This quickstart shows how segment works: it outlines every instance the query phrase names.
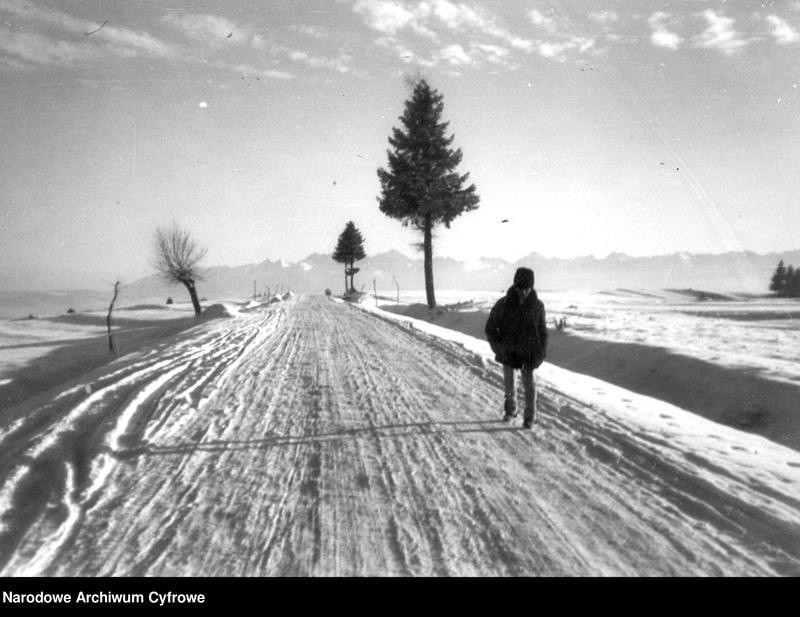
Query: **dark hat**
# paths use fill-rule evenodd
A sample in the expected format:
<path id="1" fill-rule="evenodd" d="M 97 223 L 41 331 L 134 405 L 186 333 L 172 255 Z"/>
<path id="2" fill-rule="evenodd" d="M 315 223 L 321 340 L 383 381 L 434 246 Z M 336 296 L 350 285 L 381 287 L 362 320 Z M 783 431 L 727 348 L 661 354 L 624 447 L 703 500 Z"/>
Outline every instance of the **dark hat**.
<path id="1" fill-rule="evenodd" d="M 534 273 L 532 269 L 524 267 L 519 267 L 516 271 L 513 284 L 517 288 L 522 290 L 532 288 L 534 285 Z"/>

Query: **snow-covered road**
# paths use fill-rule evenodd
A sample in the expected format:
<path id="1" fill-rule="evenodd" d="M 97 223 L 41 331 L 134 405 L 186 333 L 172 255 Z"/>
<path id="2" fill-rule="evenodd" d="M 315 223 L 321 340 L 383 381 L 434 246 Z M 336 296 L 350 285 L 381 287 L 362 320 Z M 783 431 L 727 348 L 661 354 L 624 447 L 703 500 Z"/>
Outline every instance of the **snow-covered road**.
<path id="1" fill-rule="evenodd" d="M 0 416 L 0 575 L 202 575 L 209 576 L 336 575 L 751 575 L 800 573 L 800 455 L 779 447 L 763 468 L 746 456 L 727 466 L 713 462 L 746 447 L 726 440 L 726 427 L 707 437 L 720 450 L 715 458 L 684 449 L 661 431 L 638 428 L 544 378 L 540 386 L 541 424 L 527 432 L 500 422 L 501 371 L 464 347 L 342 303 L 304 297 L 207 322 L 154 348 L 123 358 L 48 399 L 20 404 Z"/>

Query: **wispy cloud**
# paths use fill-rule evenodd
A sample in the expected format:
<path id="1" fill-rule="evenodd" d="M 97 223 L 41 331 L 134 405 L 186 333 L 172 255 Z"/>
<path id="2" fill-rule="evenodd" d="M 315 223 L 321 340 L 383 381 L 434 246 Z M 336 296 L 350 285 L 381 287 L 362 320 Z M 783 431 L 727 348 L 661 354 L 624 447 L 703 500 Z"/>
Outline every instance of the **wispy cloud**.
<path id="1" fill-rule="evenodd" d="M 238 64 L 221 61 L 215 61 L 211 63 L 215 68 L 232 71 L 246 77 L 262 77 L 271 79 L 288 80 L 296 78 L 292 73 L 286 71 L 275 69 L 266 69 L 257 67 L 247 64 Z"/>
<path id="2" fill-rule="evenodd" d="M 527 40 L 512 33 L 506 28 L 498 23 L 497 18 L 485 10 L 462 4 L 456 4 L 447 0 L 432 0 L 433 14 L 448 30 L 463 32 L 473 36 L 488 36 L 501 41 L 517 49 L 532 49 L 532 42 Z M 427 4 L 425 1 L 419 4 Z"/>
<path id="3" fill-rule="evenodd" d="M 70 66 L 76 64 L 98 59 L 102 55 L 96 47 L 77 44 L 65 41 L 57 41 L 36 33 L 23 31 L 12 31 L 5 29 L 0 29 L 0 49 L 17 59 L 16 64 L 12 61 L 8 64 L 19 66 L 19 59 L 38 65 L 53 66 Z"/>
<path id="4" fill-rule="evenodd" d="M 735 20 L 720 14 L 710 8 L 701 13 L 709 25 L 706 30 L 697 38 L 697 46 L 710 49 L 716 49 L 727 55 L 732 55 L 738 52 L 748 43 L 740 37 L 740 33 L 734 28 Z"/>
<path id="5" fill-rule="evenodd" d="M 543 42 L 538 45 L 538 51 L 543 57 L 553 59 L 562 62 L 566 60 L 566 52 L 572 51 L 585 52 L 591 49 L 595 43 L 594 39 L 577 36 L 564 41 L 558 42 Z"/>
<path id="6" fill-rule="evenodd" d="M 352 70 L 351 63 L 352 58 L 348 55 L 342 54 L 334 58 L 317 55 L 306 51 L 294 49 L 287 51 L 288 57 L 295 62 L 299 62 L 313 68 L 327 68 L 342 73 L 347 73 Z"/>
<path id="7" fill-rule="evenodd" d="M 407 64 L 417 65 L 428 68 L 436 65 L 435 61 L 423 57 L 408 47 L 401 43 L 396 38 L 386 36 L 380 37 L 374 42 L 379 46 L 395 54 L 398 59 Z"/>
<path id="8" fill-rule="evenodd" d="M 435 39 L 435 33 L 426 26 L 424 22 L 430 15 L 432 11 L 431 6 L 426 2 L 421 2 L 415 7 L 408 7 L 403 3 L 390 0 L 357 0 L 353 6 L 353 10 L 362 16 L 369 27 L 386 35 L 395 36 L 402 30 L 408 28 L 420 35 Z"/>
<path id="9" fill-rule="evenodd" d="M 107 61 L 109 56 L 124 58 L 162 58 L 181 61 L 191 65 L 200 65 L 244 75 L 276 79 L 293 79 L 293 73 L 272 66 L 260 67 L 253 64 L 233 62 L 199 51 L 163 41 L 149 33 L 116 26 L 106 22 L 102 24 L 78 18 L 60 11 L 43 9 L 29 0 L 0 0 L 0 11 L 26 23 L 26 27 L 18 30 L 0 28 L 0 49 L 12 58 L 3 60 L 6 66 L 22 70 L 29 66 L 88 67 Z M 170 15 L 163 18 L 163 22 L 180 30 L 188 37 L 213 47 L 224 41 L 240 46 L 244 44 L 257 48 L 260 41 L 267 45 L 259 36 L 222 17 L 207 15 Z M 309 57 L 308 64 L 324 64 L 319 58 Z"/>
<path id="10" fill-rule="evenodd" d="M 168 13 L 162 18 L 163 22 L 191 39 L 215 45 L 227 44 L 238 45 L 252 45 L 255 34 L 248 28 L 239 26 L 227 18 L 210 14 L 184 14 Z"/>
<path id="11" fill-rule="evenodd" d="M 460 44 L 453 44 L 444 47 L 433 54 L 438 60 L 442 60 L 451 65 L 456 66 L 465 66 L 473 63 L 472 59 L 463 48 Z"/>
<path id="12" fill-rule="evenodd" d="M 325 28 L 320 26 L 304 25 L 294 25 L 290 28 L 294 31 L 311 38 L 320 39 L 330 38 L 330 32 Z"/>
<path id="13" fill-rule="evenodd" d="M 550 34 L 556 33 L 557 29 L 556 22 L 551 18 L 546 16 L 536 9 L 533 9 L 528 11 L 527 15 L 530 21 L 535 25 Z"/>
<path id="14" fill-rule="evenodd" d="M 5 68 L 10 69 L 14 72 L 29 72 L 33 67 L 28 63 L 16 58 L 6 57 L 0 56 L 0 68 Z M 2 37 L 0 34 L 0 40 L 2 42 Z M 0 46 L 3 44 L 0 41 Z"/>
<path id="15" fill-rule="evenodd" d="M 346 73 L 352 71 L 350 55 L 341 54 L 332 58 L 306 50 L 290 47 L 276 43 L 249 27 L 222 16 L 207 14 L 168 14 L 161 18 L 163 22 L 195 41 L 202 42 L 217 50 L 227 45 L 250 48 L 267 54 L 273 58 L 280 57 L 313 68 L 329 69 L 341 73 Z M 271 69 L 259 74 L 280 78 L 289 78 L 291 73 Z M 321 29 L 305 28 L 304 33 L 316 37 L 321 36 Z M 238 72 L 243 72 L 240 67 L 246 67 L 246 72 L 251 74 L 253 68 L 248 65 L 235 65 Z"/>
<path id="16" fill-rule="evenodd" d="M 490 37 L 518 50 L 530 51 L 534 46 L 532 41 L 516 35 L 498 23 L 497 19 L 487 11 L 479 7 L 443 0 L 424 0 L 410 4 L 393 0 L 356 0 L 352 9 L 363 18 L 366 25 L 391 39 L 396 38 L 404 31 L 409 31 L 433 41 L 438 41 L 446 33 L 456 32 L 467 36 L 467 45 L 479 43 L 481 38 Z M 438 57 L 449 60 L 453 55 L 442 48 L 438 53 Z"/>
<path id="17" fill-rule="evenodd" d="M 619 16 L 616 12 L 609 10 L 604 10 L 600 11 L 589 12 L 589 18 L 593 21 L 600 24 L 607 25 L 613 24 L 619 20 Z"/>
<path id="18" fill-rule="evenodd" d="M 480 54 L 489 62 L 502 65 L 508 65 L 511 54 L 510 50 L 502 46 L 487 44 L 476 44 L 474 47 L 475 51 Z"/>
<path id="19" fill-rule="evenodd" d="M 559 25 L 559 21 L 542 13 L 535 9 L 527 11 L 526 15 L 531 23 L 544 32 L 546 40 L 539 40 L 533 49 L 543 57 L 561 62 L 565 61 L 567 52 L 584 53 L 594 48 L 596 42 L 594 38 L 575 33 L 574 28 L 564 28 Z M 615 14 L 607 11 L 596 15 L 602 20 L 610 21 Z"/>
<path id="20" fill-rule="evenodd" d="M 88 32 L 94 32 L 87 40 L 76 46 L 83 48 L 98 48 L 103 43 L 107 44 L 106 49 L 116 55 L 126 57 L 144 56 L 157 57 L 172 57 L 178 55 L 177 48 L 147 33 L 119 27 L 112 24 L 102 24 L 89 20 L 80 19 L 61 11 L 43 9 L 28 0 L 0 0 L 0 10 L 20 19 L 24 19 L 36 24 L 44 24 L 55 27 L 48 30 L 56 36 L 61 29 L 62 34 L 84 35 Z M 66 49 L 74 43 L 47 37 L 53 47 Z M 79 59 L 88 55 L 78 52 L 72 57 Z M 58 53 L 40 56 L 53 58 L 60 57 Z M 41 51 L 43 46 L 39 40 L 35 45 Z M 29 43 L 34 46 L 32 38 Z"/>
<path id="21" fill-rule="evenodd" d="M 800 33 L 787 22 L 783 19 L 775 15 L 770 15 L 765 18 L 770 25 L 770 34 L 775 38 L 777 43 L 784 45 L 795 43 L 800 41 Z"/>
<path id="22" fill-rule="evenodd" d="M 667 29 L 667 25 L 672 16 L 664 12 L 659 11 L 652 14 L 648 19 L 648 23 L 652 30 L 650 39 L 653 45 L 674 50 L 678 49 L 683 40 L 678 34 Z"/>
<path id="23" fill-rule="evenodd" d="M 526 19 L 541 32 L 538 38 L 526 38 L 511 31 L 493 14 L 479 5 L 453 2 L 449 0 L 423 0 L 416 3 L 402 2 L 398 0 L 382 0 L 378 1 L 356 0 L 352 9 L 362 17 L 367 26 L 384 34 L 378 44 L 393 51 L 406 62 L 420 63 L 424 61 L 419 54 L 409 50 L 407 42 L 400 41 L 401 33 L 408 32 L 426 35 L 429 39 L 437 41 L 456 34 L 461 35 L 461 40 L 441 47 L 432 52 L 427 62 L 430 66 L 442 63 L 452 66 L 478 66 L 489 63 L 515 68 L 519 66 L 514 57 L 514 52 L 536 53 L 545 58 L 564 61 L 568 52 L 582 53 L 594 48 L 595 39 L 570 31 L 561 33 L 557 19 L 534 9 L 525 12 Z M 595 20 L 610 24 L 619 17 L 609 10 L 595 13 Z"/>

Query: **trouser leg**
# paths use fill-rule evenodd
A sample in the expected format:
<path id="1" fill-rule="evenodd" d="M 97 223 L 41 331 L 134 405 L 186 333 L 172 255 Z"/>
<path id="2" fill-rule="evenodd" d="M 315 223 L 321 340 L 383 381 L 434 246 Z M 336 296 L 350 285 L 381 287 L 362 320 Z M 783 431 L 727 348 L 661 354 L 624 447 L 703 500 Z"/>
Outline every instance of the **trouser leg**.
<path id="1" fill-rule="evenodd" d="M 538 421 L 537 396 L 532 366 L 524 366 L 521 371 L 524 390 L 525 402 L 524 419 Z"/>
<path id="2" fill-rule="evenodd" d="M 504 410 L 508 414 L 514 413 L 516 409 L 515 382 L 515 378 L 514 369 L 507 365 L 503 365 L 504 380 L 505 398 Z"/>

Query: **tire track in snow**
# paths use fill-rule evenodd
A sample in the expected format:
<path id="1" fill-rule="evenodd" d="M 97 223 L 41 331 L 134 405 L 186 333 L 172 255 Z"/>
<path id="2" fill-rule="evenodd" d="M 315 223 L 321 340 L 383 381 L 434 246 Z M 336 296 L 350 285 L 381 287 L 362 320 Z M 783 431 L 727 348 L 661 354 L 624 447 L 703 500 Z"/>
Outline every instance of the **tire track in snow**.
<path id="1" fill-rule="evenodd" d="M 420 332 L 406 329 L 343 304 L 310 297 L 197 327 L 194 334 L 140 356 L 96 380 L 107 391 L 75 402 L 60 414 L 52 408 L 13 428 L 12 450 L 29 458 L 24 465 L 12 465 L 0 453 L 0 473 L 33 500 L 9 502 L 11 515 L 29 522 L 10 551 L 3 574 L 23 571 L 62 575 L 342 575 L 695 574 L 792 572 L 800 560 L 794 546 L 766 529 L 772 516 L 792 516 L 792 498 L 763 491 L 763 529 L 751 521 L 756 512 L 721 499 L 736 510 L 703 517 L 691 507 L 721 501 L 720 492 L 733 482 L 707 461 L 673 458 L 659 466 L 652 463 L 665 448 L 651 435 L 628 434 L 624 424 L 541 383 L 542 426 L 525 434 L 498 422 L 502 383 L 496 370 L 480 368 L 473 353 Z M 756 541 L 740 535 L 758 529 Z M 690 482 L 699 468 L 702 481 Z M 42 449 L 48 435 L 56 441 Z"/>
<path id="2" fill-rule="evenodd" d="M 0 505 L 5 506 L 1 517 L 5 525 L 0 536 L 0 568 L 7 564 L 14 550 L 30 528 L 54 529 L 47 538 L 38 540 L 37 558 L 21 571 L 28 574 L 40 574 L 37 569 L 53 559 L 69 540 L 72 530 L 82 519 L 83 511 L 94 506 L 98 495 L 116 465 L 116 454 L 132 425 L 146 423 L 172 382 L 186 371 L 187 365 L 213 365 L 212 373 L 226 368 L 238 358 L 255 334 L 235 328 L 228 336 L 209 324 L 213 331 L 205 337 L 180 340 L 164 354 L 161 346 L 140 360 L 135 360 L 121 369 L 112 366 L 108 374 L 99 379 L 93 391 L 75 407 L 58 415 L 49 427 L 43 429 L 42 414 L 32 414 L 32 422 L 18 427 L 16 449 L 6 449 L 4 461 L 19 450 L 27 448 L 23 465 L 5 473 L 10 482 L 4 484 Z M 60 494 L 62 507 L 45 506 Z M 227 338 L 230 346 L 219 346 L 220 338 Z M 64 465 L 65 473 L 56 472 L 59 465 Z M 189 363 L 171 369 L 178 362 Z M 56 397 L 56 402 L 63 402 L 63 397 Z"/>

